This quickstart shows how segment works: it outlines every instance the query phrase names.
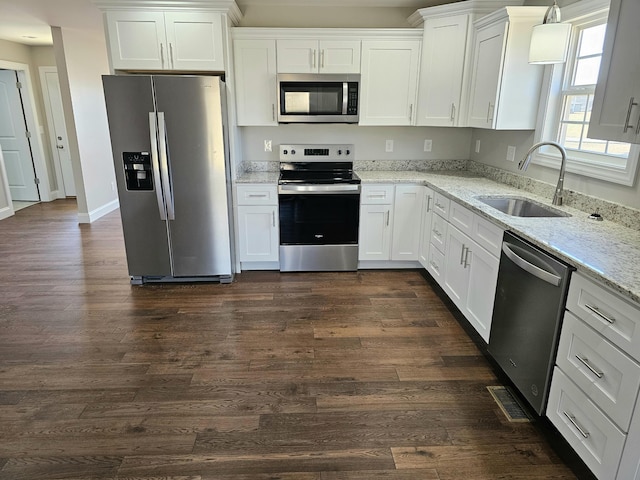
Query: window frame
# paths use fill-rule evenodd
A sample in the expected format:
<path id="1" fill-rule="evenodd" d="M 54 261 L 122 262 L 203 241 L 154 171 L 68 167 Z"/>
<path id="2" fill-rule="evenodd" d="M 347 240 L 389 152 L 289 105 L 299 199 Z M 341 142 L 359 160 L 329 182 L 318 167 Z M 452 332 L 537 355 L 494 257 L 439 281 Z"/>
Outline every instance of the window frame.
<path id="1" fill-rule="evenodd" d="M 542 92 L 537 124 L 534 137 L 536 142 L 547 140 L 557 141 L 562 112 L 564 81 L 565 72 L 571 68 L 575 59 L 575 53 L 578 40 L 577 28 L 583 28 L 607 22 L 609 6 L 609 0 L 583 0 L 562 8 L 563 20 L 573 24 L 570 41 L 571 52 L 566 63 L 546 66 L 543 81 Z M 608 155 L 571 150 L 567 150 L 567 172 L 627 186 L 634 186 L 640 155 L 640 147 L 632 144 L 625 166 L 621 167 L 607 162 Z M 556 148 L 543 147 L 534 154 L 533 163 L 558 170 L 560 165 L 560 155 Z"/>

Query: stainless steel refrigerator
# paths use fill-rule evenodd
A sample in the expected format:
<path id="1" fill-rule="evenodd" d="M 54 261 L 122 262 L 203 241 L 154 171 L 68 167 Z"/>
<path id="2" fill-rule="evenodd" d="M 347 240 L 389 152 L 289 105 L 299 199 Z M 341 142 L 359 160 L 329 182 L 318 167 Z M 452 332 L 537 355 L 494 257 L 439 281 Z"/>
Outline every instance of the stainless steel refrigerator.
<path id="1" fill-rule="evenodd" d="M 103 81 L 129 273 L 133 284 L 156 282 L 208 280 L 226 282 L 232 281 L 233 275 L 229 157 L 226 147 L 226 108 L 224 83 L 219 77 L 177 76 L 116 75 L 103 77 Z"/>

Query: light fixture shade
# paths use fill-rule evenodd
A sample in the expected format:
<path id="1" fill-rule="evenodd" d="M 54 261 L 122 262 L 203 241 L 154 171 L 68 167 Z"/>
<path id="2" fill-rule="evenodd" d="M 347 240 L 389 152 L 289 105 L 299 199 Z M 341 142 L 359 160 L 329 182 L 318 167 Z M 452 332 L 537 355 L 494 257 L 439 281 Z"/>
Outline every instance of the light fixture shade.
<path id="1" fill-rule="evenodd" d="M 533 27 L 530 46 L 529 59 L 529 64 L 547 64 L 564 63 L 566 60 L 569 40 L 571 29 L 571 24 L 567 23 L 546 23 Z"/>

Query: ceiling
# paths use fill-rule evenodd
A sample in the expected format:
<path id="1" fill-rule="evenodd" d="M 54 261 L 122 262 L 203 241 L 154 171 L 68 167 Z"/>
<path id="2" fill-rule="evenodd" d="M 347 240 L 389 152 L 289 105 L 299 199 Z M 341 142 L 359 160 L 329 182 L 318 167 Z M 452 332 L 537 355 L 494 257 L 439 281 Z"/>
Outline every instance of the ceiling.
<path id="1" fill-rule="evenodd" d="M 8 40 L 28 45 L 52 45 L 50 26 L 57 26 L 71 28 L 100 28 L 102 21 L 101 13 L 91 0 L 0 0 L 0 39 Z M 450 3 L 457 0 L 236 0 L 239 7 L 243 11 L 250 5 L 258 5 L 262 6 L 277 5 L 349 7 L 386 7 L 419 8 L 446 3 Z"/>

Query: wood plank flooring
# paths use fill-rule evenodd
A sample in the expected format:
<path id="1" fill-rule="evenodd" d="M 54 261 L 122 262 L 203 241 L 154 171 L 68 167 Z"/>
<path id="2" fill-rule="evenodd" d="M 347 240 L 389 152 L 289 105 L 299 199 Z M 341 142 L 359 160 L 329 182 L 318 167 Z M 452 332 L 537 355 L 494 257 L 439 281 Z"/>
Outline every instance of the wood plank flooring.
<path id="1" fill-rule="evenodd" d="M 0 480 L 78 479 L 177 480 L 392 480 L 571 479 L 577 477 L 557 455 L 536 423 L 508 423 L 485 388 L 499 383 L 493 369 L 428 282 L 416 271 L 362 271 L 355 273 L 311 273 L 245 272 L 232 284 L 160 285 L 137 287 L 129 286 L 119 215 L 116 211 L 90 225 L 77 225 L 75 202 L 61 200 L 29 207 L 0 223 Z"/>

